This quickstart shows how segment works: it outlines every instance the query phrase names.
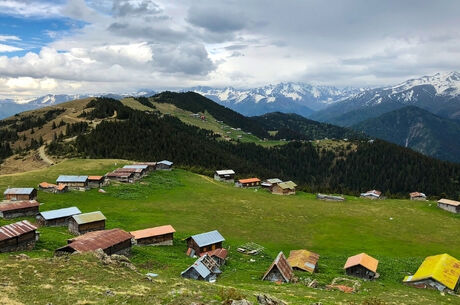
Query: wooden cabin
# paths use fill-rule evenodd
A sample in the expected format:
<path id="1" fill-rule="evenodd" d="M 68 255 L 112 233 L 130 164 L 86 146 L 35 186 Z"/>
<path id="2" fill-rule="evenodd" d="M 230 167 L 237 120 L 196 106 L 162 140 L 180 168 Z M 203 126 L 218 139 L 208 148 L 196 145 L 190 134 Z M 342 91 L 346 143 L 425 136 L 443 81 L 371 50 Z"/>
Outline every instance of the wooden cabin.
<path id="1" fill-rule="evenodd" d="M 67 187 L 71 190 L 87 190 L 88 188 L 88 176 L 80 176 L 64 175 L 60 175 L 56 181 L 56 184 L 62 184 L 67 185 Z"/>
<path id="2" fill-rule="evenodd" d="M 60 209 L 41 212 L 36 217 L 37 221 L 40 226 L 68 226 L 70 218 L 74 215 L 81 214 L 81 211 L 76 207 L 70 207 L 68 208 L 64 208 Z"/>
<path id="3" fill-rule="evenodd" d="M 290 181 L 286 181 L 288 182 L 283 182 L 275 184 L 271 187 L 271 192 L 272 194 L 285 195 L 295 195 L 296 191 L 296 186 L 297 186 L 294 182 Z"/>
<path id="4" fill-rule="evenodd" d="M 381 199 L 381 196 L 382 192 L 377 190 L 371 190 L 364 193 L 361 193 L 360 196 L 362 198 L 370 199 L 372 200 Z"/>
<path id="5" fill-rule="evenodd" d="M 277 178 L 270 178 L 272 179 L 268 179 L 262 182 L 261 185 L 263 188 L 271 190 L 271 188 L 275 185 L 279 183 L 283 183 L 281 182 L 283 181 Z"/>
<path id="6" fill-rule="evenodd" d="M 9 188 L 5 190 L 4 195 L 4 199 L 10 201 L 32 200 L 33 200 L 37 199 L 37 190 L 34 188 Z"/>
<path id="7" fill-rule="evenodd" d="M 181 274 L 182 277 L 191 279 L 207 281 L 212 283 L 216 281 L 218 275 L 222 273 L 215 261 L 212 258 L 205 254 L 199 258 L 189 267 L 184 271 Z"/>
<path id="8" fill-rule="evenodd" d="M 142 163 L 138 163 L 138 165 L 147 165 L 147 170 L 148 172 L 155 171 L 157 162 L 144 162 Z"/>
<path id="9" fill-rule="evenodd" d="M 36 241 L 39 239 L 39 233 L 36 231 L 37 227 L 26 220 L 24 220 L 11 224 L 5 225 L 0 227 L 0 253 L 8 252 L 21 251 L 32 250 L 35 246 Z"/>
<path id="10" fill-rule="evenodd" d="M 247 179 L 241 179 L 236 182 L 235 186 L 245 188 L 253 187 L 257 187 L 260 186 L 261 182 L 261 180 L 257 178 L 249 178 Z"/>
<path id="11" fill-rule="evenodd" d="M 221 249 L 217 249 L 206 252 L 205 253 L 201 253 L 200 256 L 207 255 L 213 259 L 219 267 L 223 266 L 225 264 L 228 254 L 228 250 L 223 248 L 219 248 Z"/>
<path id="12" fill-rule="evenodd" d="M 453 213 L 460 213 L 460 202 L 458 201 L 451 200 L 447 199 L 441 199 L 437 202 L 437 206 L 442 209 Z"/>
<path id="13" fill-rule="evenodd" d="M 104 186 L 105 181 L 105 177 L 103 176 L 88 176 L 88 186 L 91 188 L 100 188 L 103 186 Z"/>
<path id="14" fill-rule="evenodd" d="M 122 168 L 125 169 L 133 169 L 138 170 L 135 172 L 138 172 L 140 176 L 141 177 L 142 177 L 147 174 L 149 166 L 145 164 L 134 164 L 130 165 L 126 165 Z"/>
<path id="15" fill-rule="evenodd" d="M 130 232 L 130 233 L 134 238 L 136 245 L 152 245 L 156 246 L 165 245 L 173 245 L 173 241 L 174 233 L 176 232 L 174 228 L 170 224 L 162 226 L 144 229 Z"/>
<path id="16" fill-rule="evenodd" d="M 214 180 L 219 181 L 231 183 L 234 183 L 235 172 L 233 170 L 229 169 L 225 170 L 216 170 L 214 174 Z"/>
<path id="17" fill-rule="evenodd" d="M 68 189 L 67 185 L 60 183 L 62 184 L 58 184 L 58 185 L 45 182 L 43 182 L 38 185 L 39 189 L 46 192 L 55 193 L 63 193 L 68 191 Z"/>
<path id="18" fill-rule="evenodd" d="M 364 253 L 362 253 L 348 258 L 344 266 L 347 275 L 362 278 L 368 280 L 372 280 L 378 276 L 377 269 L 379 261 L 372 257 Z"/>
<path id="19" fill-rule="evenodd" d="M 134 181 L 134 173 L 132 172 L 118 172 L 112 171 L 114 172 L 108 173 L 106 174 L 106 178 L 110 181 L 117 181 L 127 183 L 133 183 Z"/>
<path id="20" fill-rule="evenodd" d="M 0 203 L 0 217 L 5 219 L 9 219 L 19 217 L 36 216 L 39 212 L 39 203 L 35 200 L 26 200 L 24 201 L 5 201 Z"/>
<path id="21" fill-rule="evenodd" d="M 162 160 L 164 161 L 157 162 L 156 165 L 156 170 L 172 170 L 173 164 L 173 162 L 166 160 Z"/>
<path id="22" fill-rule="evenodd" d="M 426 201 L 427 200 L 427 196 L 423 193 L 417 192 L 413 192 L 409 194 L 410 198 L 410 200 Z"/>
<path id="23" fill-rule="evenodd" d="M 290 266 L 294 269 L 308 272 L 313 273 L 317 270 L 318 261 L 320 256 L 316 253 L 306 250 L 294 250 L 290 251 L 290 254 L 287 260 Z"/>
<path id="24" fill-rule="evenodd" d="M 104 230 L 105 228 L 106 217 L 99 211 L 87 213 L 73 215 L 69 220 L 68 228 L 70 232 L 76 235 L 84 234 L 93 231 Z"/>
<path id="25" fill-rule="evenodd" d="M 293 279 L 294 275 L 292 267 L 289 264 L 286 258 L 281 251 L 266 272 L 262 278 L 264 280 L 274 282 L 284 282 L 289 283 Z"/>
<path id="26" fill-rule="evenodd" d="M 454 293 L 459 291 L 460 281 L 460 260 L 457 259 L 445 253 L 425 258 L 425 259 L 414 275 L 405 277 L 402 283 L 418 288 L 427 288 L 436 289 L 442 292 L 449 292 Z"/>
<path id="27" fill-rule="evenodd" d="M 136 180 L 141 179 L 143 176 L 144 171 L 143 169 L 133 168 L 119 168 L 115 170 L 114 169 L 114 173 L 131 174 L 133 174 L 133 178 Z"/>
<path id="28" fill-rule="evenodd" d="M 222 242 L 225 240 L 221 234 L 216 230 L 208 232 L 194 235 L 186 239 L 188 248 L 187 255 L 192 256 L 200 256 L 201 253 L 206 252 L 213 250 L 222 248 Z"/>
<path id="29" fill-rule="evenodd" d="M 89 232 L 68 240 L 68 244 L 67 245 L 57 249 L 55 252 L 56 255 L 68 254 L 77 252 L 78 253 L 94 251 L 101 248 L 107 255 L 117 254 L 124 255 L 129 255 L 131 251 L 131 241 L 132 235 L 123 230 L 116 228 L 117 229 L 95 231 Z"/>

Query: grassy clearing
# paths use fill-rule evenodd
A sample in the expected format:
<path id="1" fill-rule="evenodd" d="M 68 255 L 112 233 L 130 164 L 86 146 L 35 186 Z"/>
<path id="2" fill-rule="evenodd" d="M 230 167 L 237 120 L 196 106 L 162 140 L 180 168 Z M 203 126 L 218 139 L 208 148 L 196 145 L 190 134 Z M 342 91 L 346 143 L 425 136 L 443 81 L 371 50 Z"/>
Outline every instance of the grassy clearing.
<path id="1" fill-rule="evenodd" d="M 35 250 L 27 253 L 34 259 L 21 261 L 12 258 L 10 254 L 1 254 L 0 283 L 11 283 L 6 286 L 0 285 L 0 295 L 25 304 L 68 304 L 82 302 L 86 304 L 180 304 L 220 302 L 227 291 L 231 288 L 253 300 L 253 294 L 257 292 L 269 293 L 294 304 L 308 304 L 319 301 L 323 304 L 360 304 L 374 297 L 388 304 L 460 304 L 460 298 L 455 296 L 442 296 L 436 291 L 415 289 L 401 285 L 402 278 L 408 274 L 413 274 L 425 256 L 446 252 L 460 258 L 459 217 L 436 208 L 434 202 L 413 202 L 406 200 L 371 201 L 350 197 L 344 202 L 325 202 L 316 200 L 313 194 L 300 193 L 290 197 L 275 196 L 264 191 L 237 189 L 230 185 L 214 182 L 208 178 L 180 170 L 169 172 L 156 172 L 135 185 L 113 185 L 106 188 L 106 194 L 95 191 L 58 194 L 39 193 L 39 201 L 43 203 L 41 211 L 76 205 L 84 212 L 99 210 L 107 216 L 107 228 L 121 227 L 126 230 L 135 230 L 157 225 L 172 224 L 177 231 L 175 245 L 171 247 L 134 247 L 132 259 L 141 274 L 118 267 L 104 266 L 88 257 L 72 257 L 69 262 L 51 259 L 54 249 L 65 244 L 70 235 L 65 228 L 40 228 L 41 238 Z M 290 250 L 304 248 L 320 253 L 319 273 L 313 275 L 297 272 L 298 277 L 316 278 L 323 287 L 335 277 L 343 276 L 342 267 L 347 257 L 364 251 L 380 260 L 379 271 L 381 278 L 374 282 L 363 282 L 359 293 L 351 294 L 308 288 L 301 284 L 278 285 L 260 281 L 262 274 L 281 249 L 287 255 Z M 190 235 L 217 228 L 226 238 L 226 246 L 230 248 L 230 258 L 222 275 L 215 285 L 181 279 L 179 273 L 195 260 L 185 256 L 185 238 Z M 0 190 L 9 185 L 22 186 L 35 185 L 43 180 L 54 181 L 58 174 L 101 174 L 128 162 L 117 160 L 69 160 L 49 168 L 16 175 L 0 176 Z M 262 255 L 251 257 L 235 252 L 238 246 L 250 240 L 267 248 Z M 148 282 L 142 275 L 148 272 L 159 273 L 158 281 Z M 106 295 L 107 286 L 115 295 Z M 75 286 L 74 280 L 85 281 Z M 38 285 L 27 285 L 31 280 Z M 14 221 L 1 220 L 0 224 Z"/>

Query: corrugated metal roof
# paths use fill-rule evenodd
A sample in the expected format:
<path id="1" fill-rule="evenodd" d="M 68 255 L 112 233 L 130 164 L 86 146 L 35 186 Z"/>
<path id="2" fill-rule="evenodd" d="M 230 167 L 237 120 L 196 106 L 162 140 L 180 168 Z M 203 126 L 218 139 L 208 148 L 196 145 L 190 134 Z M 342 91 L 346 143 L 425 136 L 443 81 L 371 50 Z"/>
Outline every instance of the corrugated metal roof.
<path id="1" fill-rule="evenodd" d="M 369 196 L 380 197 L 382 193 L 383 192 L 375 190 L 371 190 L 365 193 L 362 193 L 359 195 L 364 196 Z"/>
<path id="2" fill-rule="evenodd" d="M 161 226 L 134 231 L 130 232 L 132 236 L 133 235 L 135 239 L 139 239 L 157 236 L 176 232 L 174 228 L 170 225 L 163 225 L 165 226 Z"/>
<path id="3" fill-rule="evenodd" d="M 61 175 L 57 178 L 56 182 L 59 183 L 80 183 L 85 182 L 88 180 L 88 176 L 81 176 L 65 175 Z"/>
<path id="4" fill-rule="evenodd" d="M 74 215 L 72 217 L 79 225 L 82 224 L 90 223 L 99 221 L 106 220 L 106 217 L 100 211 L 96 211 L 94 212 L 86 213 Z"/>
<path id="5" fill-rule="evenodd" d="M 277 185 L 283 189 L 295 189 L 296 185 L 297 186 L 294 182 L 290 181 L 285 182 L 277 183 L 279 184 Z"/>
<path id="6" fill-rule="evenodd" d="M 456 286 L 460 278 L 460 261 L 453 257 L 447 254 L 439 254 L 441 255 L 430 256 L 426 258 L 417 271 L 413 276 L 407 277 L 402 281 L 407 282 L 415 282 L 426 279 L 430 278 L 440 283 L 450 289 L 453 290 Z"/>
<path id="7" fill-rule="evenodd" d="M 301 249 L 303 250 L 294 250 L 290 251 L 290 254 L 288 259 L 287 260 L 289 264 L 293 267 L 301 269 L 308 272 L 313 273 L 315 270 L 318 261 L 320 256 L 316 253 L 307 250 Z"/>
<path id="8" fill-rule="evenodd" d="M 18 222 L 0 227 L 0 241 L 6 240 L 15 237 L 28 233 L 37 229 L 37 227 L 26 220 L 25 220 Z"/>
<path id="9" fill-rule="evenodd" d="M 162 160 L 164 161 L 157 162 L 157 164 L 163 164 L 168 166 L 172 166 L 173 164 L 173 162 L 166 160 Z"/>
<path id="10" fill-rule="evenodd" d="M 5 211 L 9 211 L 13 210 L 24 209 L 34 207 L 38 207 L 39 205 L 39 203 L 38 202 L 34 200 L 29 200 L 31 201 L 18 201 L 4 202 L 0 203 L 0 211 L 4 212 Z"/>
<path id="11" fill-rule="evenodd" d="M 98 181 L 102 179 L 104 177 L 102 176 L 88 176 L 88 180 L 94 181 Z"/>
<path id="12" fill-rule="evenodd" d="M 283 181 L 277 178 L 270 178 L 272 179 L 267 179 L 266 181 L 271 184 L 275 184 L 280 183 Z"/>
<path id="13" fill-rule="evenodd" d="M 287 282 L 291 282 L 290 281 L 293 277 L 294 276 L 292 268 L 289 264 L 286 258 L 283 253 L 284 252 L 280 252 L 269 268 L 264 275 L 262 279 L 263 281 L 272 269 L 276 266 L 285 280 Z"/>
<path id="14" fill-rule="evenodd" d="M 9 188 L 5 190 L 4 195 L 29 195 L 36 189 L 32 188 Z"/>
<path id="15" fill-rule="evenodd" d="M 227 170 L 216 170 L 217 175 L 233 175 L 236 173 L 233 170 L 229 169 Z"/>
<path id="16" fill-rule="evenodd" d="M 458 201 L 456 201 L 448 199 L 441 199 L 437 202 L 439 203 L 446 204 L 446 205 L 459 206 L 460 204 L 460 202 Z"/>
<path id="17" fill-rule="evenodd" d="M 144 164 L 135 164 L 131 165 L 126 165 L 122 168 L 127 168 L 142 169 L 148 169 L 148 165 Z"/>
<path id="18" fill-rule="evenodd" d="M 50 220 L 65 217 L 69 217 L 77 214 L 81 214 L 81 211 L 76 207 L 68 207 L 70 208 L 65 208 L 54 210 L 40 212 L 40 215 L 46 220 Z"/>
<path id="19" fill-rule="evenodd" d="M 413 192 L 409 194 L 411 198 L 412 197 L 425 197 L 427 196 L 423 193 L 419 192 Z"/>
<path id="20" fill-rule="evenodd" d="M 205 253 L 200 253 L 200 257 L 201 256 L 207 255 L 211 257 L 215 256 L 224 260 L 227 258 L 228 254 L 228 250 L 223 248 L 219 248 L 211 251 L 203 252 Z"/>
<path id="21" fill-rule="evenodd" d="M 240 178 L 239 183 L 245 184 L 243 183 L 251 183 L 260 182 L 260 179 L 258 178 L 250 178 L 246 179 L 241 179 Z"/>
<path id="22" fill-rule="evenodd" d="M 78 252 L 84 252 L 93 251 L 99 249 L 106 249 L 112 246 L 131 239 L 132 235 L 125 231 L 117 228 L 109 230 L 104 230 L 89 232 L 69 240 L 69 244 L 60 249 L 68 247 Z"/>
<path id="23" fill-rule="evenodd" d="M 348 269 L 350 267 L 357 266 L 355 265 L 360 265 L 366 268 L 371 271 L 376 272 L 377 270 L 378 265 L 379 261 L 376 259 L 370 256 L 365 253 L 362 253 L 348 258 L 345 264 L 344 269 Z"/>
<path id="24" fill-rule="evenodd" d="M 224 237 L 216 230 L 212 231 L 195 235 L 194 235 L 188 238 L 191 238 L 196 242 L 199 247 L 203 247 L 208 245 L 213 244 L 220 242 L 225 241 Z"/>

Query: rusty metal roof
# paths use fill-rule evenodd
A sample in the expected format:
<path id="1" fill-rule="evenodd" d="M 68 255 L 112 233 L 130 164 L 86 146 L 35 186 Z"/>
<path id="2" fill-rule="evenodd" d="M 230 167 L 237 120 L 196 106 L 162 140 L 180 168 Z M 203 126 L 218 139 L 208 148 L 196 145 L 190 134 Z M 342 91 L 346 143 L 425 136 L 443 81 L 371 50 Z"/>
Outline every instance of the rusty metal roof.
<path id="1" fill-rule="evenodd" d="M 47 182 L 41 182 L 39 185 L 39 187 L 44 188 L 54 188 L 58 186 L 56 184 L 52 184 Z"/>
<path id="2" fill-rule="evenodd" d="M 348 258 L 345 264 L 344 269 L 348 269 L 350 267 L 357 266 L 355 265 L 360 265 L 371 271 L 376 272 L 379 261 L 376 259 L 370 256 L 365 253 L 362 253 Z"/>
<path id="3" fill-rule="evenodd" d="M 423 193 L 419 192 L 412 192 L 408 195 L 410 195 L 410 197 L 425 197 L 427 196 Z"/>
<path id="4" fill-rule="evenodd" d="M 106 217 L 100 211 L 97 211 L 88 213 L 73 215 L 72 217 L 76 222 L 78 224 L 85 224 L 99 221 L 106 220 Z"/>
<path id="5" fill-rule="evenodd" d="M 9 188 L 5 190 L 4 195 L 29 195 L 36 189 L 32 188 Z"/>
<path id="6" fill-rule="evenodd" d="M 104 176 L 88 176 L 88 180 L 91 181 L 98 181 L 104 178 L 102 177 Z"/>
<path id="7" fill-rule="evenodd" d="M 144 229 L 130 232 L 131 236 L 132 234 L 136 240 L 139 239 L 157 236 L 176 232 L 174 228 L 170 225 L 163 225 L 165 226 L 161 226 Z"/>
<path id="8" fill-rule="evenodd" d="M 290 254 L 288 259 L 287 260 L 291 267 L 296 268 L 313 273 L 315 272 L 316 266 L 320 256 L 316 253 L 307 250 L 301 249 L 303 250 L 294 250 L 290 251 Z"/>
<path id="9" fill-rule="evenodd" d="M 0 241 L 6 240 L 12 238 L 17 237 L 30 232 L 37 230 L 37 227 L 26 220 L 22 221 L 0 227 Z"/>
<path id="10" fill-rule="evenodd" d="M 38 207 L 39 203 L 35 200 L 29 200 L 25 201 L 9 201 L 0 203 L 0 211 L 4 212 L 5 211 L 9 211 L 23 209 L 34 207 Z"/>
<path id="11" fill-rule="evenodd" d="M 260 179 L 258 178 L 249 178 L 247 179 L 240 179 L 239 182 L 243 184 L 246 183 L 251 183 L 260 182 Z"/>
<path id="12" fill-rule="evenodd" d="M 116 171 L 109 173 L 105 176 L 110 177 L 124 177 L 128 178 L 134 175 L 134 173 L 132 172 L 114 172 Z"/>
<path id="13" fill-rule="evenodd" d="M 460 204 L 460 202 L 458 201 L 447 199 L 441 199 L 437 202 L 439 203 L 449 205 L 455 206 L 459 206 Z"/>
<path id="14" fill-rule="evenodd" d="M 61 248 L 66 248 L 68 247 L 78 252 L 84 252 L 93 251 L 99 249 L 106 249 L 112 246 L 131 239 L 132 235 L 125 231 L 117 228 L 116 229 L 96 231 L 90 232 L 68 240 L 69 244 Z"/>
<path id="15" fill-rule="evenodd" d="M 207 254 L 210 258 L 211 257 L 215 256 L 224 260 L 227 258 L 228 254 L 228 250 L 223 248 L 219 248 L 214 250 L 201 253 L 200 252 L 200 256 L 203 256 Z"/>
<path id="16" fill-rule="evenodd" d="M 283 253 L 284 252 L 280 252 L 276 258 L 266 272 L 263 277 L 262 279 L 263 281 L 266 277 L 274 267 L 278 267 L 277 268 L 285 280 L 287 282 L 291 282 L 290 281 L 293 277 L 294 276 L 292 267 L 289 264 L 286 258 Z"/>
<path id="17" fill-rule="evenodd" d="M 460 278 L 460 261 L 453 257 L 447 254 L 439 254 L 441 255 L 430 256 L 426 258 L 417 271 L 413 276 L 408 276 L 404 278 L 403 282 L 415 282 L 431 278 L 452 290 L 455 288 Z"/>

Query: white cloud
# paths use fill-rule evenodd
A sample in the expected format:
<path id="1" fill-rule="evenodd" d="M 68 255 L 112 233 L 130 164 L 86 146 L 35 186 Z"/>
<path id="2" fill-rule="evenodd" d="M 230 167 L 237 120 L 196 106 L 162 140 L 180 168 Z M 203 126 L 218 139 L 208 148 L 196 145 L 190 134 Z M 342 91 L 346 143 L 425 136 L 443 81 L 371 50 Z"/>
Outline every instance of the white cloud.
<path id="1" fill-rule="evenodd" d="M 0 42 L 0 53 L 9 52 L 21 51 L 23 49 L 21 48 L 20 48 L 4 44 L 1 44 Z"/>
<path id="2" fill-rule="evenodd" d="M 24 16 L 29 17 L 57 16 L 60 14 L 61 6 L 55 3 L 42 1 L 24 0 L 0 0 L 0 10 L 3 14 Z"/>
<path id="3" fill-rule="evenodd" d="M 11 40 L 18 41 L 22 40 L 18 37 L 13 35 L 0 35 L 0 41 L 6 41 Z"/>

